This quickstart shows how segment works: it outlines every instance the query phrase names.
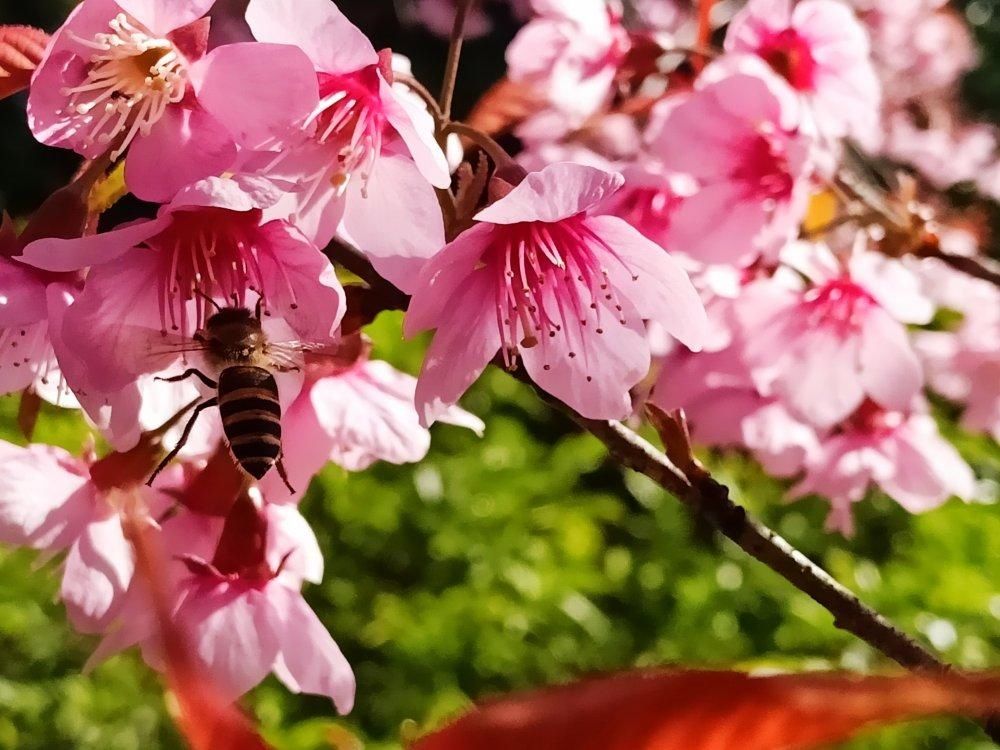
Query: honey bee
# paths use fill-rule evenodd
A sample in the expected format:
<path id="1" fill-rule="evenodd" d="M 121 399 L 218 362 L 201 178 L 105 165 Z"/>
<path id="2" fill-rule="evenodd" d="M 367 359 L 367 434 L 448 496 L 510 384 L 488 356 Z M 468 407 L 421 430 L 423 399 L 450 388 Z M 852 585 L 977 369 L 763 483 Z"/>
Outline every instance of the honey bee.
<path id="1" fill-rule="evenodd" d="M 194 377 L 216 391 L 215 395 L 198 404 L 184 428 L 177 444 L 163 459 L 146 482 L 151 485 L 155 478 L 176 456 L 185 444 L 201 412 L 217 406 L 221 415 L 224 434 L 233 458 L 245 473 L 257 481 L 274 467 L 290 492 L 294 493 L 282 462 L 281 415 L 278 387 L 273 371 L 286 372 L 301 369 L 295 355 L 319 349 L 323 346 L 297 342 L 269 343 L 261 322 L 261 306 L 259 301 L 255 311 L 236 306 L 221 307 L 212 302 L 218 310 L 207 319 L 203 329 L 195 333 L 191 342 L 177 351 L 203 351 L 208 364 L 218 372 L 217 381 L 194 367 L 176 376 L 157 379 L 167 382 L 178 382 Z"/>

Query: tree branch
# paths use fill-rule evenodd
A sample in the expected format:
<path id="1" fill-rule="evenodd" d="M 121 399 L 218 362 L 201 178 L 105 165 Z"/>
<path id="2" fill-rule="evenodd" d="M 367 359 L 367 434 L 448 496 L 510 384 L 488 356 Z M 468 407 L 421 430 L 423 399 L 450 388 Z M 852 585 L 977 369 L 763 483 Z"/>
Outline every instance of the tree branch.
<path id="1" fill-rule="evenodd" d="M 539 396 L 600 440 L 619 464 L 645 475 L 672 494 L 753 558 L 761 562 L 818 603 L 833 615 L 835 627 L 851 633 L 905 668 L 947 671 L 952 667 L 870 607 L 770 528 L 755 519 L 729 497 L 729 489 L 708 475 L 688 477 L 664 454 L 632 430 L 618 422 L 587 419 L 536 388 Z M 388 309 L 406 309 L 408 297 L 381 279 L 359 251 L 338 240 L 326 250 L 331 259 L 341 263 L 375 289 L 389 286 L 394 293 L 387 295 Z M 1000 745 L 1000 722 L 992 719 L 983 724 L 987 734 Z M 535 386 L 522 368 L 510 374 L 529 385 Z"/>
<path id="2" fill-rule="evenodd" d="M 979 258 L 972 256 L 964 256 L 947 253 L 939 249 L 934 251 L 921 253 L 919 257 L 937 258 L 954 269 L 978 279 L 985 280 L 1000 288 L 1000 269 L 995 262 L 985 258 Z"/>
<path id="3" fill-rule="evenodd" d="M 442 122 L 450 121 L 452 104 L 465 32 L 465 22 L 475 0 L 458 0 L 455 19 L 450 39 L 450 43 L 446 61 L 444 77 L 438 103 Z"/>

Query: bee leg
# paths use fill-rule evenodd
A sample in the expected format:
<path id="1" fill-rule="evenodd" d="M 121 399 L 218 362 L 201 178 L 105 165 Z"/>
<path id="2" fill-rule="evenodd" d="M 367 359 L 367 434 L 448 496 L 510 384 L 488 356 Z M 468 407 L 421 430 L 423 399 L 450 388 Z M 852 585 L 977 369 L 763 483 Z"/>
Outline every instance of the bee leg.
<path id="1" fill-rule="evenodd" d="M 156 377 L 155 380 L 165 382 L 177 382 L 185 380 L 193 376 L 198 377 L 207 387 L 218 388 L 218 383 L 200 371 L 194 368 L 190 368 L 180 375 L 169 377 Z"/>
<path id="2" fill-rule="evenodd" d="M 186 443 L 197 419 L 201 412 L 208 408 L 218 405 L 218 400 L 215 396 L 197 405 L 183 430 L 180 438 L 174 448 L 164 457 L 146 482 L 147 486 L 151 486 L 157 475 L 175 458 Z"/>
<path id="3" fill-rule="evenodd" d="M 296 490 L 291 485 L 282 459 L 280 457 L 276 463 L 276 468 L 280 477 L 291 494 L 295 494 Z"/>

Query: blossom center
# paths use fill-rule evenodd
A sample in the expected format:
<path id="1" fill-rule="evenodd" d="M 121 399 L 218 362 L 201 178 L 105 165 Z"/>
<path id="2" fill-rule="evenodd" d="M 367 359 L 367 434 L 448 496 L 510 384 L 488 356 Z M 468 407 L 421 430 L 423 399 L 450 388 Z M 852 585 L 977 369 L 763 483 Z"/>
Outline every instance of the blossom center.
<path id="1" fill-rule="evenodd" d="M 174 45 L 167 39 L 154 36 L 139 24 L 122 13 L 109 22 L 110 32 L 97 33 L 91 40 L 70 34 L 76 42 L 91 51 L 84 80 L 76 86 L 64 88 L 62 94 L 69 97 L 67 108 L 62 110 L 84 118 L 82 128 L 87 131 L 85 143 L 118 144 L 110 156 L 116 160 L 139 134 L 146 135 L 161 118 L 169 105 L 179 103 L 186 93 L 186 72 L 184 62 Z"/>
<path id="2" fill-rule="evenodd" d="M 357 175 L 362 181 L 362 191 L 364 195 L 375 162 L 381 153 L 386 120 L 378 94 L 378 78 L 374 68 L 349 76 L 322 73 L 318 74 L 321 100 L 306 124 L 316 123 L 315 139 L 319 144 L 332 146 L 335 152 L 335 160 L 329 178 L 332 185 L 340 192 L 345 189 L 352 176 Z"/>
<path id="3" fill-rule="evenodd" d="M 221 297 L 238 306 L 246 306 L 247 291 L 261 295 L 266 310 L 268 293 L 258 255 L 262 251 L 256 237 L 260 212 L 235 212 L 219 208 L 206 208 L 195 211 L 174 213 L 172 225 L 147 244 L 160 253 L 161 272 L 158 292 L 162 332 L 181 331 L 188 334 L 201 328 L 214 309 L 210 298 Z M 196 310 L 194 319 L 189 318 L 188 303 L 195 300 Z"/>
<path id="4" fill-rule="evenodd" d="M 808 43 L 795 29 L 787 28 L 780 31 L 769 33 L 764 39 L 759 50 L 759 55 L 780 75 L 787 80 L 792 87 L 799 91 L 809 91 L 813 89 L 817 66 Z"/>
<path id="5" fill-rule="evenodd" d="M 678 207 L 683 200 L 669 188 L 653 186 L 642 186 L 620 192 L 624 193 L 614 213 L 634 226 L 647 235 L 662 233 L 669 229 L 673 211 Z"/>
<path id="6" fill-rule="evenodd" d="M 791 195 L 795 183 L 783 143 L 776 137 L 772 129 L 762 127 L 759 131 L 744 142 L 741 147 L 738 163 L 731 175 L 733 180 L 742 184 L 746 197 L 765 202 L 772 209 L 777 202 L 786 201 Z"/>
<path id="7" fill-rule="evenodd" d="M 595 243 L 605 244 L 590 231 L 578 216 L 555 223 L 533 222 L 496 226 L 492 242 L 483 257 L 483 263 L 495 277 L 496 320 L 500 335 L 505 365 L 509 368 L 515 367 L 518 349 L 547 345 L 548 340 L 564 334 L 568 326 L 586 327 L 592 320 L 596 334 L 604 334 L 602 317 L 616 315 L 615 323 L 626 325 L 622 306 L 617 299 L 606 268 L 602 266 L 592 249 Z M 578 353 L 570 349 L 568 356 L 574 359 Z"/>
<path id="8" fill-rule="evenodd" d="M 904 422 L 902 413 L 887 410 L 869 398 L 864 401 L 852 415 L 845 420 L 841 427 L 844 432 L 858 433 L 868 436 L 885 436 L 894 432 Z"/>
<path id="9" fill-rule="evenodd" d="M 860 328 L 864 317 L 868 310 L 877 304 L 873 297 L 864 289 L 848 278 L 842 277 L 830 281 L 805 293 L 802 305 L 804 309 L 806 325 L 823 327 L 834 330 L 840 337 L 856 333 Z"/>

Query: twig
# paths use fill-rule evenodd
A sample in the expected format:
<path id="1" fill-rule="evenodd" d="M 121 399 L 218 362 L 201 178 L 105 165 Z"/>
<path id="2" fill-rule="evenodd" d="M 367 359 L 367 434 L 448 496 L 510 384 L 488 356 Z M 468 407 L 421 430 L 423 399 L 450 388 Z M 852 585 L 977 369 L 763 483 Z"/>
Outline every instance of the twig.
<path id="1" fill-rule="evenodd" d="M 452 104 L 465 32 L 465 24 L 467 16 L 476 0 L 460 0 L 456 8 L 456 14 L 450 40 L 441 92 L 438 100 L 441 123 L 450 120 Z"/>
<path id="2" fill-rule="evenodd" d="M 953 268 L 973 277 L 989 282 L 1000 287 L 1000 270 L 996 263 L 983 258 L 957 255 L 936 249 L 920 253 L 920 257 L 936 258 Z"/>
<path id="3" fill-rule="evenodd" d="M 709 49 L 710 45 L 712 33 L 711 20 L 711 15 L 715 0 L 698 0 L 697 27 L 696 48 Z M 696 71 L 700 72 L 704 66 L 711 58 L 701 55 L 697 55 L 692 61 Z"/>
<path id="4" fill-rule="evenodd" d="M 908 669 L 949 670 L 950 666 L 862 601 L 770 528 L 750 516 L 745 509 L 730 498 L 728 488 L 706 474 L 692 472 L 690 479 L 669 458 L 632 430 L 618 422 L 586 419 L 546 394 L 539 392 L 541 398 L 564 413 L 602 442 L 621 465 L 643 474 L 671 493 L 752 557 L 760 561 L 833 614 L 835 627 L 851 633 L 885 655 Z M 374 287 L 386 284 L 359 252 L 343 243 L 339 243 L 336 252 L 331 254 L 338 262 L 351 256 L 349 269 Z M 994 741 L 1000 743 L 1000 726 L 994 719 L 984 723 L 985 730 Z M 511 375 L 529 384 L 530 380 L 523 370 L 517 370 Z M 397 291 L 397 309 L 405 309 L 405 296 Z"/>
<path id="5" fill-rule="evenodd" d="M 452 121 L 447 124 L 444 129 L 446 133 L 455 133 L 473 142 L 485 151 L 498 169 L 518 166 L 504 148 L 488 135 L 477 129 L 464 123 Z"/>
<path id="6" fill-rule="evenodd" d="M 393 76 L 395 81 L 405 86 L 421 99 L 437 122 L 441 123 L 443 116 L 438 101 L 428 89 L 419 81 L 411 75 L 399 74 L 398 73 Z"/>

